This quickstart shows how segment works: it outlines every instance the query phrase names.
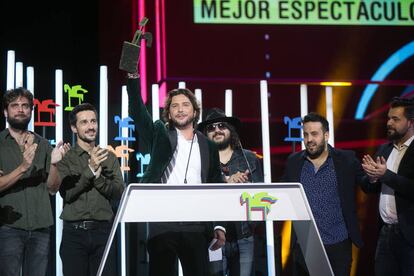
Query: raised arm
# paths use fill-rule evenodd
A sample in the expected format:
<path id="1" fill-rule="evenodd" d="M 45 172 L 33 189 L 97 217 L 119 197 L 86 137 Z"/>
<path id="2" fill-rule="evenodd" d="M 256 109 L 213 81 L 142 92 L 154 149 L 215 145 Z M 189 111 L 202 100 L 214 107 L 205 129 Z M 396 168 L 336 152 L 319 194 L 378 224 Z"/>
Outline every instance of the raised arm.
<path id="1" fill-rule="evenodd" d="M 134 121 L 135 125 L 135 132 L 136 136 L 140 136 L 143 140 L 143 142 L 149 145 L 152 145 L 153 134 L 154 130 L 153 122 L 152 118 L 143 102 L 140 91 L 140 86 L 139 77 L 128 76 L 127 88 L 129 101 L 129 113 Z"/>

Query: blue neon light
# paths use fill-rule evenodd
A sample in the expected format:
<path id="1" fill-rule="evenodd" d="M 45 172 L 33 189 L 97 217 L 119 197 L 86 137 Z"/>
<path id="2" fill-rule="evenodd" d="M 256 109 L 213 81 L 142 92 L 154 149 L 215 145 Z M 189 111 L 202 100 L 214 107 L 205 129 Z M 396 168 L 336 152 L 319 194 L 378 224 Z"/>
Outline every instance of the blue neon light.
<path id="1" fill-rule="evenodd" d="M 382 81 L 397 67 L 402 63 L 409 58 L 414 55 L 414 40 L 401 48 L 396 52 L 389 57 L 379 68 L 375 73 L 371 79 L 371 81 Z M 365 113 L 369 103 L 376 92 L 379 85 L 377 84 L 369 84 L 365 89 L 359 102 L 356 110 L 355 119 L 359 120 L 363 119 Z"/>

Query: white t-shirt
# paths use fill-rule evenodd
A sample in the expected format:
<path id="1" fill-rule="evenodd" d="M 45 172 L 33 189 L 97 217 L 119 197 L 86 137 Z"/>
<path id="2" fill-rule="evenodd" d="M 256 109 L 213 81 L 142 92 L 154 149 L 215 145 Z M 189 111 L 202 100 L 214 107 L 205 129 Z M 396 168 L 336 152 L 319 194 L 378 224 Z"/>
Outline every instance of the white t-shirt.
<path id="1" fill-rule="evenodd" d="M 201 184 L 201 159 L 199 145 L 196 133 L 193 140 L 186 140 L 179 130 L 177 128 L 177 138 L 176 159 L 175 164 L 171 173 L 168 179 L 167 184 L 185 184 L 184 181 L 185 177 L 187 180 L 187 184 Z M 187 175 L 186 174 L 187 162 L 188 166 Z M 190 154 L 190 149 L 191 151 L 191 157 Z"/>

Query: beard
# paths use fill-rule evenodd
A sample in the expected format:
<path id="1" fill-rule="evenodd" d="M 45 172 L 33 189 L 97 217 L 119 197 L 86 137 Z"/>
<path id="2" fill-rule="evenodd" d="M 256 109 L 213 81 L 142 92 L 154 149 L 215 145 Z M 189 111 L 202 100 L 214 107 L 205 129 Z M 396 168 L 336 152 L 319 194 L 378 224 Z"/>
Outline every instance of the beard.
<path id="1" fill-rule="evenodd" d="M 171 126 L 172 125 L 178 128 L 179 129 L 186 127 L 191 124 L 192 125 L 194 121 L 194 117 L 193 116 L 189 116 L 186 120 L 182 122 L 177 120 L 173 118 L 170 121 L 172 122 Z"/>
<path id="2" fill-rule="evenodd" d="M 217 142 L 215 142 L 217 146 L 218 150 L 223 150 L 227 148 L 230 144 L 231 140 L 230 137 L 223 137 L 225 138 L 221 141 Z"/>
<path id="3" fill-rule="evenodd" d="M 96 139 L 96 130 L 94 133 L 95 135 L 91 138 L 86 135 L 78 135 L 78 139 L 79 139 L 87 143 L 90 143 L 95 141 Z"/>
<path id="4" fill-rule="evenodd" d="M 310 150 L 308 144 L 306 146 L 306 150 L 307 154 L 310 159 L 315 159 L 317 158 L 324 152 L 325 148 L 325 141 L 324 139 L 322 143 L 318 145 L 317 143 L 316 147 L 317 148 L 313 151 Z"/>
<path id="5" fill-rule="evenodd" d="M 407 131 L 406 129 L 404 132 L 400 132 L 397 130 L 396 129 L 387 127 L 387 138 L 391 141 L 397 141 L 401 139 L 406 135 Z"/>
<path id="6" fill-rule="evenodd" d="M 10 126 L 15 129 L 22 130 L 26 130 L 31 119 L 30 117 L 26 117 L 22 119 L 18 119 L 7 117 L 7 121 Z"/>

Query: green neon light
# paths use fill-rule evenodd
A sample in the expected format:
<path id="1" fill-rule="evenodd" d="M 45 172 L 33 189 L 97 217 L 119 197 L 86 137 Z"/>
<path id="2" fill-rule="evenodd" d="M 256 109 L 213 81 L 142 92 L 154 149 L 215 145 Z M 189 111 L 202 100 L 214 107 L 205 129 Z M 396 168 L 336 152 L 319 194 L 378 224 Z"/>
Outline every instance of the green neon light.
<path id="1" fill-rule="evenodd" d="M 194 22 L 205 24 L 274 24 L 327 25 L 367 25 L 414 26 L 414 0 L 314 0 L 194 0 Z"/>

